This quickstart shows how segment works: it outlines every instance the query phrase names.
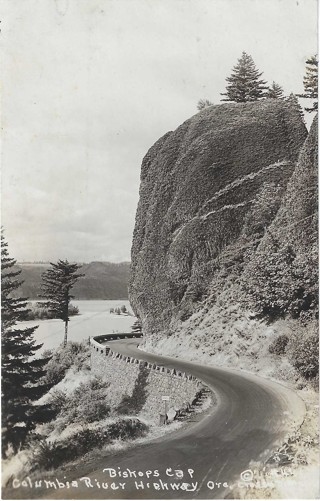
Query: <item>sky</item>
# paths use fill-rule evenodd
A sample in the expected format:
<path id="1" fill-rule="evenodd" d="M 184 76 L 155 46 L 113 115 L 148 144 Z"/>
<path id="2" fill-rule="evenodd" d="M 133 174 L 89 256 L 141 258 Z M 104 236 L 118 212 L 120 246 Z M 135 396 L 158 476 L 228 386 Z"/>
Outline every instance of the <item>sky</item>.
<path id="1" fill-rule="evenodd" d="M 55 261 L 61 258 L 79 262 L 102 261 L 122 262 L 130 260 L 131 243 L 139 194 L 139 179 L 142 159 L 154 142 L 197 112 L 196 104 L 200 98 L 207 98 L 215 104 L 220 102 L 226 79 L 243 50 L 250 54 L 266 81 L 280 83 L 286 94 L 302 91 L 306 59 L 317 52 L 317 0 L 1 0 L 3 14 L 1 23 L 3 52 L 2 65 L 2 223 L 11 256 L 20 261 Z"/>

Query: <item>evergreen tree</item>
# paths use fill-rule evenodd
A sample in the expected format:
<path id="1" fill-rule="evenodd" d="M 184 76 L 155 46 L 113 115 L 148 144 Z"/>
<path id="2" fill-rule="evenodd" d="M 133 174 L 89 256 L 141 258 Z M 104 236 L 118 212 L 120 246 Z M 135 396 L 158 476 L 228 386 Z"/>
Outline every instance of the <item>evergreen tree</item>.
<path id="1" fill-rule="evenodd" d="M 303 118 L 302 119 L 304 123 L 304 113 L 302 108 L 296 95 L 292 93 L 291 93 L 287 99 L 286 97 L 286 102 L 290 103 L 295 113 L 298 113 L 301 118 Z"/>
<path id="2" fill-rule="evenodd" d="M 279 85 L 273 81 L 271 86 L 269 88 L 266 95 L 267 98 L 280 99 L 284 97 L 283 88 Z"/>
<path id="3" fill-rule="evenodd" d="M 298 96 L 303 98 L 314 99 L 312 108 L 304 108 L 308 112 L 318 111 L 318 63 L 317 56 L 313 56 L 306 60 L 306 74 L 303 80 L 304 88 L 304 94 L 297 94 Z"/>
<path id="4" fill-rule="evenodd" d="M 70 301 L 75 297 L 70 294 L 71 289 L 81 276 L 85 276 L 76 272 L 82 266 L 78 264 L 72 264 L 67 261 L 60 260 L 56 263 L 50 263 L 51 267 L 42 274 L 42 282 L 41 286 L 42 292 L 42 297 L 47 299 L 45 306 L 54 314 L 54 318 L 60 318 L 65 324 L 64 347 L 67 343 L 68 327 L 69 320 L 69 307 Z"/>
<path id="5" fill-rule="evenodd" d="M 265 81 L 260 78 L 262 74 L 257 69 L 251 56 L 243 52 L 241 58 L 238 59 L 238 64 L 233 68 L 233 72 L 230 77 L 226 77 L 226 81 L 228 82 L 225 93 L 220 94 L 227 97 L 221 101 L 231 101 L 241 103 L 251 101 L 255 101 L 264 97 L 265 96 L 265 92 L 268 88 Z"/>
<path id="6" fill-rule="evenodd" d="M 197 109 L 200 111 L 208 107 L 213 106 L 213 103 L 207 99 L 200 99 L 197 104 Z"/>
<path id="7" fill-rule="evenodd" d="M 33 404 L 48 390 L 48 386 L 41 383 L 41 379 L 45 372 L 44 368 L 49 359 L 34 359 L 35 352 L 43 345 L 35 343 L 34 334 L 37 327 L 20 328 L 18 322 L 25 320 L 28 314 L 27 300 L 21 297 L 15 298 L 11 296 L 22 283 L 18 278 L 22 271 L 15 268 L 16 261 L 9 257 L 7 246 L 2 232 L 1 234 L 1 321 L 2 335 L 1 339 L 2 361 L 2 453 L 4 458 L 10 445 L 15 453 L 24 443 L 29 432 L 33 430 L 38 422 L 47 421 L 49 406 L 42 406 Z"/>
<path id="8" fill-rule="evenodd" d="M 142 324 L 140 320 L 138 319 L 137 319 L 132 326 L 131 330 L 132 334 L 141 335 L 142 335 Z"/>

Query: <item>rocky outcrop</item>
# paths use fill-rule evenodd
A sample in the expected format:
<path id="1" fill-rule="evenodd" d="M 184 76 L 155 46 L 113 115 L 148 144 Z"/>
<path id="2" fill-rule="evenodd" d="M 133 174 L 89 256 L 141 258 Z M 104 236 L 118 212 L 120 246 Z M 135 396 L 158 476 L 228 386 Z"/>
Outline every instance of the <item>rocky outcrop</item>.
<path id="1" fill-rule="evenodd" d="M 318 122 L 316 117 L 313 123 L 308 136 L 301 151 L 297 165 L 291 178 L 277 214 L 264 235 L 254 255 L 244 271 L 242 278 L 242 284 L 251 297 L 253 305 L 264 315 L 268 315 L 272 319 L 289 314 L 294 318 L 304 318 L 304 320 L 311 320 L 317 317 L 318 305 L 318 165 Z"/>
<path id="2" fill-rule="evenodd" d="M 317 251 L 318 229 L 318 120 L 316 116 L 313 122 L 310 131 L 301 151 L 297 165 L 288 185 L 287 190 L 278 213 L 270 227 L 270 232 L 277 236 L 282 243 L 292 245 L 296 253 L 305 254 Z M 265 240 L 261 244 L 262 249 L 270 235 L 267 235 Z"/>
<path id="3" fill-rule="evenodd" d="M 184 305 L 194 304 L 203 298 L 212 284 L 220 254 L 229 247 L 236 244 L 248 222 L 248 215 L 252 216 L 257 197 L 264 186 L 271 186 L 278 191 L 283 192 L 292 173 L 307 132 L 298 111 L 287 102 L 280 100 L 266 100 L 261 102 L 240 104 L 225 104 L 208 108 L 188 120 L 175 131 L 164 135 L 149 151 L 143 161 L 141 173 L 140 199 L 137 211 L 132 250 L 131 278 L 129 289 L 130 300 L 136 314 L 142 319 L 144 334 L 149 335 L 155 332 L 169 333 L 172 319 L 181 317 L 185 310 Z"/>

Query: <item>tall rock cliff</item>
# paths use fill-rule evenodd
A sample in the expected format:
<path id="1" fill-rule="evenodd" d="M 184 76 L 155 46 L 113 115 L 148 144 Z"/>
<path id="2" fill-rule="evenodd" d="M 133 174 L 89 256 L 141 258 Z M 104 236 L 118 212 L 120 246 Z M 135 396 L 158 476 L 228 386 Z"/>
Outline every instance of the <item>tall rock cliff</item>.
<path id="1" fill-rule="evenodd" d="M 190 315 L 197 302 L 203 299 L 212 287 L 219 264 L 219 256 L 236 246 L 239 240 L 249 242 L 263 237 L 261 232 L 246 231 L 261 208 L 258 201 L 269 193 L 270 203 L 263 220 L 263 231 L 271 224 L 279 208 L 281 197 L 293 172 L 302 145 L 307 135 L 306 129 L 298 112 L 290 103 L 279 100 L 266 100 L 261 102 L 240 104 L 227 104 L 210 107 L 192 117 L 174 131 L 168 133 L 155 143 L 143 160 L 141 174 L 140 198 L 136 218 L 132 249 L 131 279 L 129 289 L 130 301 L 136 313 L 142 320 L 144 332 L 147 336 L 156 332 L 170 333 L 170 326 L 175 319 Z"/>
<path id="2" fill-rule="evenodd" d="M 317 118 L 315 118 L 303 147 L 296 166 L 276 216 L 265 233 L 256 251 L 245 269 L 241 279 L 244 292 L 248 297 L 250 306 L 272 320 L 289 314 L 291 317 L 311 320 L 317 316 L 318 291 L 318 155 Z"/>

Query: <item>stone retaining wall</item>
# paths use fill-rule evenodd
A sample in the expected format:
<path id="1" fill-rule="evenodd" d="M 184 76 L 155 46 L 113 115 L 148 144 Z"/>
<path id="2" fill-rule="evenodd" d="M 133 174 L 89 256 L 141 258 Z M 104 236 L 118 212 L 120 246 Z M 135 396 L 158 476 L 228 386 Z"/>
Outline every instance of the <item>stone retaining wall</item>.
<path id="1" fill-rule="evenodd" d="M 173 409 L 177 411 L 185 408 L 192 403 L 196 394 L 204 385 L 193 376 L 178 371 L 153 364 L 120 354 L 111 350 L 109 346 L 103 345 L 93 339 L 90 341 L 91 349 L 91 369 L 93 373 L 110 381 L 118 387 L 120 398 L 124 395 L 131 395 L 137 378 L 142 368 L 149 372 L 146 385 L 147 397 L 146 402 L 143 408 L 144 413 L 156 418 L 164 411 L 164 403 L 161 396 L 169 396 L 170 400 L 167 403 L 167 410 Z"/>

